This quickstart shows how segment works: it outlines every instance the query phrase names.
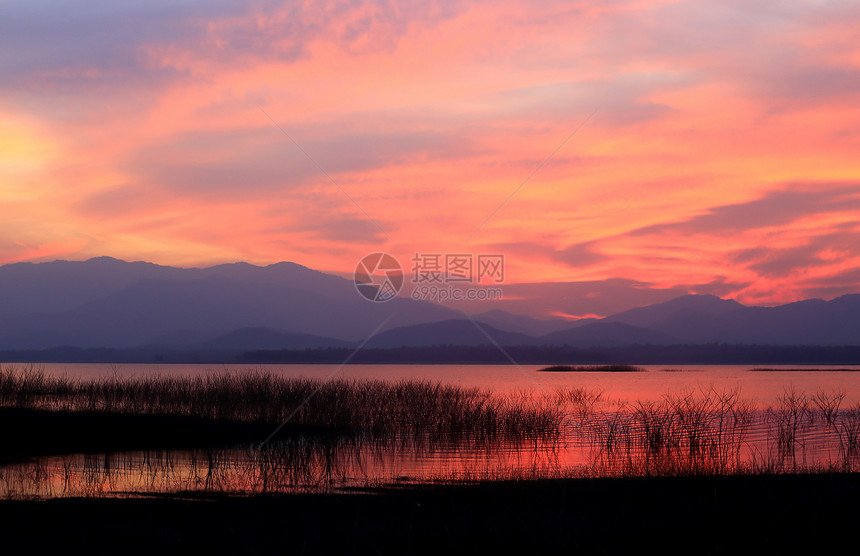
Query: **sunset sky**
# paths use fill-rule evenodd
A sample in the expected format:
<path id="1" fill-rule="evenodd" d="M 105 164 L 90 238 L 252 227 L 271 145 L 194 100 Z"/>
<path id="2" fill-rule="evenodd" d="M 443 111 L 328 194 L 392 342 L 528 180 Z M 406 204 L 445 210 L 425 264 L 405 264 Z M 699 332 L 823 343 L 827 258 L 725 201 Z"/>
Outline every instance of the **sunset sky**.
<path id="1" fill-rule="evenodd" d="M 0 7 L 0 188 L 0 263 L 109 256 L 187 267 L 245 260 L 259 265 L 289 260 L 320 270 L 349 273 L 364 254 L 385 250 L 407 264 L 413 253 L 504 253 L 508 283 L 561 282 L 622 284 L 629 290 L 711 293 L 751 304 L 772 304 L 860 291 L 860 2 L 816 1 L 402 2 L 248 2 L 149 0 L 137 2 L 11 2 Z"/>

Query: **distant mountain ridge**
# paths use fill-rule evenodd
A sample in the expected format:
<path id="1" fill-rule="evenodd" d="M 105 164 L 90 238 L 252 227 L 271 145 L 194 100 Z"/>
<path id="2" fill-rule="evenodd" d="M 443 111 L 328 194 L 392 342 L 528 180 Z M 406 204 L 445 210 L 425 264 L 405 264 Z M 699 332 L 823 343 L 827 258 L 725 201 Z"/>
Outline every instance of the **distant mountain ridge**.
<path id="1" fill-rule="evenodd" d="M 710 295 L 685 295 L 665 302 L 627 310 L 602 319 L 546 320 L 495 310 L 472 316 L 432 303 L 400 298 L 384 303 L 372 303 L 359 296 L 352 281 L 287 262 L 264 266 L 239 263 L 187 269 L 101 257 L 79 262 L 18 263 L 0 266 L 0 350 L 34 350 L 65 346 L 123 349 L 138 348 L 261 350 L 355 347 L 372 335 L 365 347 L 381 348 L 409 346 L 477 345 L 608 347 L 637 345 L 714 344 L 804 345 L 860 345 L 860 294 L 850 294 L 829 301 L 811 299 L 774 307 L 749 306 Z"/>
<path id="2" fill-rule="evenodd" d="M 714 296 L 683 296 L 667 302 L 624 312 L 602 319 L 607 322 L 620 322 L 646 328 L 676 339 L 678 343 L 696 344 L 711 343 L 779 345 L 860 345 L 860 294 L 848 294 L 829 301 L 813 299 L 772 307 L 745 306 L 732 300 L 724 300 Z"/>
<path id="3" fill-rule="evenodd" d="M 267 328 L 293 334 L 304 334 L 349 342 L 358 342 L 377 328 L 384 329 L 463 317 L 462 313 L 427 302 L 399 298 L 383 304 L 369 302 L 358 295 L 352 281 L 320 272 L 292 263 L 279 263 L 263 267 L 242 263 L 202 268 L 184 269 L 98 257 L 84 262 L 19 263 L 0 267 L 0 349 L 39 349 L 61 346 L 128 348 L 153 344 L 183 344 L 181 337 L 193 344 L 225 335 L 242 328 Z"/>

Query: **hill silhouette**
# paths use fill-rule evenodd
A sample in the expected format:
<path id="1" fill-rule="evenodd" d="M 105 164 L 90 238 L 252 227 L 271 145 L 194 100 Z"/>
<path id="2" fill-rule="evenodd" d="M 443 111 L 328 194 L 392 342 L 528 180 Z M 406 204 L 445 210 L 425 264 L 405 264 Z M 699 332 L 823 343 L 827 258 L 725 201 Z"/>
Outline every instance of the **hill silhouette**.
<path id="1" fill-rule="evenodd" d="M 357 346 L 376 331 L 366 348 L 418 347 L 440 345 L 480 346 L 494 343 L 509 346 L 621 347 L 639 345 L 702 345 L 719 343 L 732 345 L 837 346 L 860 345 L 860 294 L 846 295 L 829 301 L 813 299 L 772 307 L 747 306 L 711 295 L 686 295 L 661 303 L 632 309 L 600 319 L 593 318 L 570 321 L 555 319 L 540 320 L 495 309 L 472 317 L 482 325 L 483 333 L 463 313 L 434 303 L 398 298 L 385 303 L 370 303 L 356 292 L 353 281 L 288 262 L 264 266 L 239 263 L 187 269 L 101 257 L 79 262 L 20 263 L 0 266 L 0 350 L 42 350 L 63 346 L 86 349 L 250 350 L 273 349 L 344 348 Z"/>

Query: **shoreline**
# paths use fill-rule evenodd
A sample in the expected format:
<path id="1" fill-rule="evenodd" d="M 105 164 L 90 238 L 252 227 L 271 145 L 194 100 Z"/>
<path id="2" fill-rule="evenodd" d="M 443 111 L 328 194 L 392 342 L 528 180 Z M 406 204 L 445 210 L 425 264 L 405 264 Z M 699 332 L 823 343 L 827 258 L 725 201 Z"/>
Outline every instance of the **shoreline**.
<path id="1" fill-rule="evenodd" d="M 310 554 L 335 553 L 355 554 L 452 553 L 522 550 L 532 551 L 563 550 L 579 553 L 623 553 L 653 549 L 666 553 L 738 553 L 835 549 L 851 535 L 860 511 L 855 501 L 860 491 L 860 474 L 827 474 L 557 479 L 482 482 L 464 485 L 425 485 L 330 494 L 293 494 L 244 497 L 194 494 L 130 499 L 58 499 L 42 501 L 0 501 L 4 517 L 0 529 L 8 547 L 39 551 L 83 547 L 96 554 L 120 547 L 134 547 L 134 551 L 259 551 L 281 550 Z"/>

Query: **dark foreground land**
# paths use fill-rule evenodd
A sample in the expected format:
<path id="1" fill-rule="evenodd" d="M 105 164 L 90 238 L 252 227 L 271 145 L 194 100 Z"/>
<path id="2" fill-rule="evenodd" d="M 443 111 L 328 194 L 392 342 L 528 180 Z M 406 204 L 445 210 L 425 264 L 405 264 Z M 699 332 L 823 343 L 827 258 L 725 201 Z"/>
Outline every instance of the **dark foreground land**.
<path id="1" fill-rule="evenodd" d="M 317 494 L 244 497 L 190 496 L 186 498 L 110 499 L 65 499 L 45 501 L 2 501 L 0 536 L 5 553 L 83 550 L 87 552 L 212 553 L 376 554 L 525 553 L 572 553 L 595 554 L 638 553 L 728 554 L 749 553 L 831 553 L 847 543 L 850 551 L 856 548 L 860 476 L 853 474 L 746 476 L 551 480 L 412 487 L 347 494 Z"/>

